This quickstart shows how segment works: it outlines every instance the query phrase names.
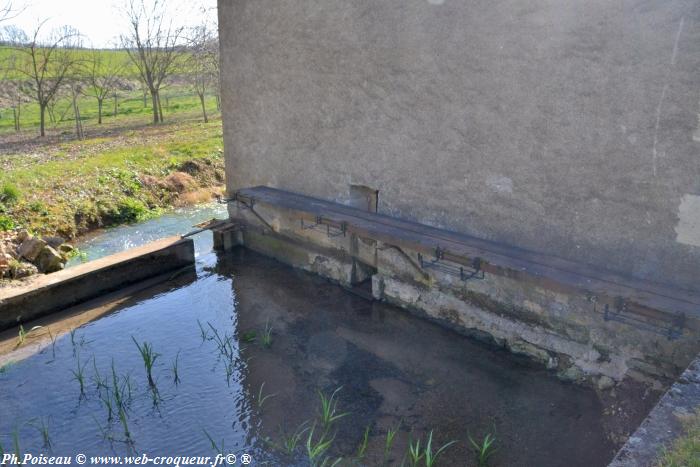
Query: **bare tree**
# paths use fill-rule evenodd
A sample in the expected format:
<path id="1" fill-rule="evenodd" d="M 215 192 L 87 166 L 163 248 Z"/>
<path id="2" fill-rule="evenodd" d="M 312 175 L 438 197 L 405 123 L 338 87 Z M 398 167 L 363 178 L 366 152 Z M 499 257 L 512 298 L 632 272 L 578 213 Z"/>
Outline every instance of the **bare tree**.
<path id="1" fill-rule="evenodd" d="M 160 101 L 160 90 L 166 78 L 172 74 L 177 64 L 183 28 L 174 26 L 172 20 L 165 16 L 166 5 L 164 0 L 153 0 L 148 7 L 145 0 L 128 0 L 125 9 L 125 15 L 129 23 L 129 32 L 121 36 L 121 42 L 138 72 L 141 80 L 151 95 L 153 111 L 153 123 L 163 122 L 162 108 Z"/>
<path id="2" fill-rule="evenodd" d="M 201 105 L 204 122 L 208 122 L 208 118 L 206 110 L 205 99 L 207 91 L 211 88 L 215 88 L 218 84 L 218 40 L 212 29 L 206 23 L 191 29 L 188 39 L 188 53 L 186 63 L 186 77 L 194 91 L 198 95 Z"/>
<path id="3" fill-rule="evenodd" d="M 17 69 L 17 55 L 13 53 L 6 56 L 4 61 L 0 67 L 0 101 L 3 107 L 11 107 L 13 114 L 14 131 L 20 132 L 20 120 L 22 104 L 23 103 L 22 82 L 18 77 Z M 26 44 L 28 39 L 24 31 L 17 27 L 13 26 L 5 26 L 0 32 L 0 38 L 4 43 L 15 44 Z M 5 6 L 0 12 L 0 16 L 9 14 L 11 6 Z"/>
<path id="4" fill-rule="evenodd" d="M 110 94 L 114 96 L 115 102 L 115 115 L 116 113 L 116 91 L 120 84 L 120 78 L 124 69 L 124 63 L 118 59 L 116 54 L 106 54 L 99 50 L 93 50 L 91 54 L 90 58 L 86 64 L 86 85 L 81 92 L 95 98 L 98 104 L 98 124 L 102 124 L 102 113 L 104 101 Z"/>
<path id="5" fill-rule="evenodd" d="M 71 94 L 73 111 L 75 123 L 76 135 L 77 139 L 81 140 L 84 138 L 84 134 L 78 101 L 78 97 L 82 91 L 82 86 L 78 79 L 71 79 L 69 83 Z"/>
<path id="6" fill-rule="evenodd" d="M 17 6 L 13 0 L 5 0 L 4 2 L 0 2 L 0 22 L 12 19 L 16 17 L 26 9 L 26 5 Z"/>
<path id="7" fill-rule="evenodd" d="M 45 22 L 40 22 L 26 44 L 15 44 L 17 58 L 16 71 L 27 80 L 26 86 L 23 86 L 23 91 L 39 105 L 40 115 L 40 135 L 45 137 L 45 124 L 47 107 L 74 68 L 78 62 L 79 56 L 72 49 L 80 46 L 80 34 L 76 29 L 66 26 L 54 31 L 45 40 L 41 35 L 41 30 Z"/>

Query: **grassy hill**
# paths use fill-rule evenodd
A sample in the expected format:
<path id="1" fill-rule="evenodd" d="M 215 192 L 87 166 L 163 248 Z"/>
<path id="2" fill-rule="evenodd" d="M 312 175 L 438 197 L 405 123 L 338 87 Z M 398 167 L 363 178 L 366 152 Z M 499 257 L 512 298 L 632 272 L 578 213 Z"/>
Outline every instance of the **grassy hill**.
<path id="1" fill-rule="evenodd" d="M 107 49 L 71 49 L 70 52 L 75 55 L 76 59 L 87 63 L 92 60 L 93 54 L 98 54 L 104 68 L 112 64 L 119 64 L 123 67 L 119 75 L 125 78 L 136 78 L 138 75 L 138 71 L 129 58 L 128 54 L 125 50 Z M 15 56 L 19 59 L 26 55 L 15 48 L 7 46 L 0 46 L 0 63 L 12 63 L 12 57 Z M 25 79 L 26 77 L 16 71 L 10 71 L 3 75 L 2 79 Z"/>

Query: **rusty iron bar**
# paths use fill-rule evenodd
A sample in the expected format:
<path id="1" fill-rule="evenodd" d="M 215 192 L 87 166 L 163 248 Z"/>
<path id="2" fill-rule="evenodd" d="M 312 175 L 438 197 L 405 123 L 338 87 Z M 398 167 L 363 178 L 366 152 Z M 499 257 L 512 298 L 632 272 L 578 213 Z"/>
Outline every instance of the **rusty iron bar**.
<path id="1" fill-rule="evenodd" d="M 615 297 L 614 302 L 615 309 L 613 312 L 609 303 L 605 303 L 603 313 L 605 321 L 615 321 L 638 329 L 665 337 L 670 341 L 676 340 L 682 336 L 685 325 L 686 317 L 683 313 L 674 316 L 672 320 L 652 317 L 637 313 L 628 309 L 627 304 L 621 297 Z M 656 321 L 656 323 L 648 321 L 650 320 Z M 668 326 L 661 325 L 666 323 Z"/>

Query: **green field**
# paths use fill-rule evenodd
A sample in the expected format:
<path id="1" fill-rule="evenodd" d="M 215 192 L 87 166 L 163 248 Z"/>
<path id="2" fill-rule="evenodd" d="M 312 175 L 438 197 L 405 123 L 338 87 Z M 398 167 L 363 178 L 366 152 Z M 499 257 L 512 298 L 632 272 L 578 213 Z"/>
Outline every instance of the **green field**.
<path id="1" fill-rule="evenodd" d="M 82 122 L 97 120 L 98 106 L 96 98 L 91 95 L 86 79 L 79 77 L 89 75 L 89 64 L 94 54 L 99 55 L 101 67 L 107 71 L 107 67 L 117 64 L 121 66 L 120 73 L 122 84 L 127 88 L 117 90 L 117 111 L 115 116 L 113 95 L 103 101 L 103 118 L 119 123 L 120 119 L 142 116 L 152 116 L 150 96 L 146 98 L 145 104 L 139 82 L 137 69 L 130 60 L 126 51 L 105 49 L 101 50 L 83 49 L 74 49 L 69 51 L 79 62 L 74 73 L 83 84 L 82 94 L 78 101 Z M 190 111 L 201 113 L 201 107 L 198 97 L 186 83 L 183 75 L 173 75 L 169 83 L 165 83 L 161 89 L 161 102 L 166 120 L 168 114 Z M 0 136 L 9 132 L 14 132 L 14 117 L 13 108 L 16 103 L 8 97 L 13 96 L 12 86 L 7 86 L 8 90 L 2 90 L 3 83 L 14 83 L 30 80 L 20 72 L 10 69 L 0 76 L 4 79 L 0 83 Z M 74 124 L 74 119 L 70 89 L 64 85 L 46 117 L 46 130 L 57 129 Z M 31 95 L 22 95 L 22 102 L 20 106 L 20 131 L 39 127 L 39 107 Z M 16 56 L 19 61 L 28 59 L 27 54 L 3 45 L 0 49 L 0 64 L 12 63 L 11 57 Z M 207 112 L 216 112 L 216 101 L 212 90 L 206 100 Z M 186 69 L 180 65 L 179 73 Z"/>
<path id="2" fill-rule="evenodd" d="M 119 63 L 124 65 L 120 75 L 129 78 L 138 76 L 138 71 L 130 60 L 126 51 L 124 50 L 98 49 L 95 52 L 100 55 L 100 59 L 105 67 L 110 63 Z M 0 63 L 10 63 L 14 54 L 21 58 L 24 54 L 19 52 L 14 48 L 6 46 L 0 46 Z M 70 51 L 80 60 L 86 62 L 91 60 L 93 56 L 93 49 L 74 49 Z M 8 74 L 6 78 L 13 79 L 25 79 L 25 76 L 15 71 Z"/>
<path id="3" fill-rule="evenodd" d="M 103 123 L 108 124 L 127 124 L 136 120 L 146 124 L 152 117 L 152 110 L 150 96 L 146 100 L 146 106 L 144 106 L 143 94 L 139 91 L 117 93 L 118 110 L 115 118 L 114 113 L 114 99 L 110 97 L 103 102 Z M 201 114 L 201 106 L 198 96 L 187 87 L 182 85 L 166 87 L 161 92 L 161 97 L 164 114 L 166 121 L 175 114 L 181 115 L 185 112 L 195 116 Z M 47 114 L 47 130 L 56 129 L 60 130 L 71 131 L 74 121 L 71 99 L 68 95 L 58 99 L 53 111 L 56 122 L 51 122 Z M 80 96 L 79 105 L 81 120 L 88 133 L 90 125 L 97 125 L 98 104 L 94 97 Z M 20 124 L 21 130 L 35 129 L 38 133 L 39 123 L 39 105 L 33 102 L 29 102 L 22 105 L 20 111 Z M 14 118 L 12 108 L 0 108 L 0 135 L 14 133 Z M 207 114 L 216 115 L 216 98 L 211 95 L 206 97 Z"/>
<path id="4" fill-rule="evenodd" d="M 122 131 L 117 134 L 55 144 L 37 154 L 20 153 L 0 156 L 0 198 L 6 194 L 0 205 L 0 229 L 5 230 L 16 227 L 23 227 L 37 233 L 72 238 L 95 228 L 140 220 L 159 214 L 163 209 L 176 205 L 193 203 L 211 199 L 211 193 L 218 193 L 223 182 L 223 148 L 221 122 L 217 119 L 207 124 L 189 120 L 171 124 L 146 126 L 135 130 Z"/>

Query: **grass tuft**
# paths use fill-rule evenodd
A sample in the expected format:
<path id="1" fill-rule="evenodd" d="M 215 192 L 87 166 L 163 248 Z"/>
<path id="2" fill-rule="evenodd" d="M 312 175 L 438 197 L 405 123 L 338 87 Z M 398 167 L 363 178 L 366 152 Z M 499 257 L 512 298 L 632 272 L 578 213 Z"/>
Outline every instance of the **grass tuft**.
<path id="1" fill-rule="evenodd" d="M 148 382 L 151 387 L 155 387 L 155 382 L 152 375 L 152 370 L 155 363 L 160 354 L 154 351 L 152 345 L 145 341 L 140 345 L 132 335 L 132 340 L 136 345 L 142 357 L 143 362 L 146 370 Z"/>
<path id="2" fill-rule="evenodd" d="M 79 384 L 80 390 L 80 397 L 85 396 L 85 376 L 84 371 L 85 365 L 81 365 L 79 356 L 78 354 L 76 364 L 77 362 L 77 367 L 75 370 L 71 370 L 74 378 Z"/>
<path id="3" fill-rule="evenodd" d="M 683 422 L 685 433 L 683 436 L 674 441 L 672 445 L 664 449 L 657 463 L 657 467 L 700 467 L 700 408 L 696 413 L 686 418 Z"/>
<path id="4" fill-rule="evenodd" d="M 258 408 L 262 409 L 263 406 L 268 399 L 275 397 L 278 393 L 275 393 L 264 395 L 263 390 L 264 390 L 265 382 L 263 382 L 260 387 L 258 392 L 257 399 L 257 404 Z"/>
<path id="5" fill-rule="evenodd" d="M 321 405 L 319 414 L 321 422 L 326 429 L 334 422 L 350 414 L 348 413 L 350 412 L 338 413 L 337 408 L 338 401 L 336 397 L 338 393 L 342 388 L 342 386 L 333 391 L 330 396 L 326 396 L 322 391 L 318 391 Z"/>
<path id="6" fill-rule="evenodd" d="M 487 467 L 489 459 L 495 452 L 495 445 L 496 437 L 488 432 L 480 442 L 475 441 L 471 436 L 468 436 L 471 445 L 476 455 L 476 459 L 478 467 Z"/>
<path id="7" fill-rule="evenodd" d="M 316 431 L 316 425 L 314 424 L 309 431 L 306 441 L 306 451 L 309 461 L 312 466 L 317 466 L 321 465 L 320 462 L 325 462 L 325 460 L 322 461 L 322 457 L 330 448 L 334 442 L 334 438 L 329 436 L 327 430 L 324 430 L 314 441 L 314 435 Z"/>
<path id="8" fill-rule="evenodd" d="M 179 364 L 179 357 L 180 351 L 178 351 L 176 355 L 176 357 L 172 365 L 171 372 L 172 370 L 174 382 L 177 386 L 179 384 L 181 380 L 180 380 L 178 368 Z"/>
<path id="9" fill-rule="evenodd" d="M 272 326 L 268 318 L 265 325 L 265 328 L 261 337 L 261 342 L 264 347 L 267 348 L 271 347 L 272 343 Z"/>

